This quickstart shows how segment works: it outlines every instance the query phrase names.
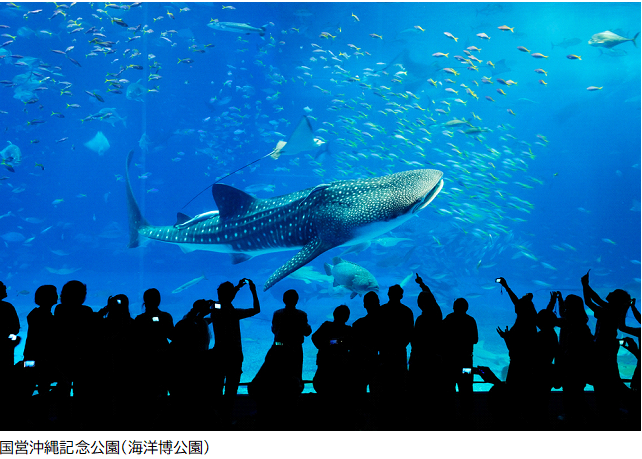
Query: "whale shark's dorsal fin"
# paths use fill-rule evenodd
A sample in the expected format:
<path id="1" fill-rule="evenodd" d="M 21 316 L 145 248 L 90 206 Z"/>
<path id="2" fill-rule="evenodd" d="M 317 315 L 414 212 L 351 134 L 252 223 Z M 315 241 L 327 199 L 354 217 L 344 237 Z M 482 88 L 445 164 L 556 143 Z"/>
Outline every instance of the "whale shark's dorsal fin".
<path id="1" fill-rule="evenodd" d="M 191 217 L 183 213 L 179 212 L 177 214 L 177 220 L 175 225 L 173 226 L 177 226 L 187 222 L 187 221 L 191 220 Z"/>
<path id="2" fill-rule="evenodd" d="M 221 184 L 216 184 L 212 186 L 212 196 L 219 210 L 220 219 L 236 216 L 240 213 L 246 213 L 249 207 L 258 199 L 242 191 L 230 186 Z"/>

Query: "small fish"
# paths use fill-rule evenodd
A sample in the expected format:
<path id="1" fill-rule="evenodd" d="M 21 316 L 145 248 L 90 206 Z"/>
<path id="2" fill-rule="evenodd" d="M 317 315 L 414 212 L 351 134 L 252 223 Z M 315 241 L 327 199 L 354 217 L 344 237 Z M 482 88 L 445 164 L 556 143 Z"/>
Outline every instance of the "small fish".
<path id="1" fill-rule="evenodd" d="M 590 86 L 586 89 L 589 91 L 595 91 L 600 90 L 604 87 L 600 87 Z"/>
<path id="2" fill-rule="evenodd" d="M 444 32 L 444 36 L 445 35 L 450 38 L 453 39 L 457 42 L 458 40 L 459 39 L 455 37 L 450 33 L 448 32 Z"/>
<path id="3" fill-rule="evenodd" d="M 581 60 L 581 56 L 579 56 L 572 54 L 570 54 L 566 56 L 566 57 L 571 60 Z"/>
<path id="4" fill-rule="evenodd" d="M 533 70 L 537 73 L 544 74 L 546 76 L 547 76 L 547 72 L 544 70 L 540 68 Z"/>
<path id="5" fill-rule="evenodd" d="M 479 37 L 482 39 L 490 39 L 490 37 L 485 33 L 479 33 L 475 35 Z"/>
<path id="6" fill-rule="evenodd" d="M 613 244 L 611 245 L 615 245 L 617 244 L 613 241 L 607 238 L 603 238 L 602 241 L 606 243 Z"/>
<path id="7" fill-rule="evenodd" d="M 544 80 L 540 79 L 538 82 L 543 85 L 547 85 L 547 84 Z"/>
<path id="8" fill-rule="evenodd" d="M 517 49 L 523 52 L 531 53 L 530 52 L 530 50 L 529 50 L 523 46 L 518 46 Z"/>
<path id="9" fill-rule="evenodd" d="M 514 27 L 512 28 L 505 25 L 501 26 L 499 26 L 498 29 L 504 31 L 510 30 L 513 34 L 514 32 Z"/>
<path id="10" fill-rule="evenodd" d="M 548 58 L 548 56 L 546 56 L 540 53 L 535 53 L 531 54 L 532 57 L 537 58 Z"/>
<path id="11" fill-rule="evenodd" d="M 189 281 L 173 290 L 171 293 L 178 293 L 197 284 L 202 280 L 207 280 L 207 279 L 204 274 L 203 275 L 194 279 Z"/>

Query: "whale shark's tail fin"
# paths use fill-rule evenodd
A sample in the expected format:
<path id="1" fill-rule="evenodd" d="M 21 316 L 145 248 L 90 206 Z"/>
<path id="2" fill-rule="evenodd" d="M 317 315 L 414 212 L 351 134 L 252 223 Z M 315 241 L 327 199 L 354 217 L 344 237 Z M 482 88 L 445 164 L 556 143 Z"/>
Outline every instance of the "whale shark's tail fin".
<path id="1" fill-rule="evenodd" d="M 138 230 L 144 226 L 149 226 L 149 224 L 142 215 L 137 202 L 133 194 L 129 177 L 129 169 L 134 152 L 132 149 L 127 155 L 126 164 L 126 187 L 128 210 L 128 215 L 130 236 L 130 240 L 128 246 L 130 248 L 138 247 L 140 242 Z"/>

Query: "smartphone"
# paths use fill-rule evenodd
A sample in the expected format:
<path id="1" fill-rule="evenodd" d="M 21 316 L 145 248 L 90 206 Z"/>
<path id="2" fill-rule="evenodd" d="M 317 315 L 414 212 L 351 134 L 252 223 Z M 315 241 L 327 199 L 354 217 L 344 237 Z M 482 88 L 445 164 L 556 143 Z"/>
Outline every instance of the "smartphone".
<path id="1" fill-rule="evenodd" d="M 330 341 L 330 345 L 340 344 L 340 340 L 335 339 L 331 339 Z"/>
<path id="2" fill-rule="evenodd" d="M 500 283 L 501 282 L 501 278 L 496 278 L 495 281 L 496 283 Z"/>
<path id="3" fill-rule="evenodd" d="M 159 317 L 152 317 L 152 321 L 155 322 L 159 322 Z"/>
<path id="4" fill-rule="evenodd" d="M 471 374 L 472 369 L 470 368 L 463 368 L 462 370 L 462 374 Z"/>
<path id="5" fill-rule="evenodd" d="M 17 338 L 18 337 L 14 334 L 9 334 L 9 336 L 8 336 L 10 340 L 15 341 Z"/>
<path id="6" fill-rule="evenodd" d="M 122 303 L 121 299 L 117 299 L 116 302 L 117 304 L 121 304 Z"/>
<path id="7" fill-rule="evenodd" d="M 619 344 L 620 346 L 624 346 L 625 342 L 625 340 L 621 339 L 620 341 L 619 339 Z"/>
<path id="8" fill-rule="evenodd" d="M 26 359 L 24 362 L 24 367 L 34 367 L 35 365 L 35 361 L 31 360 L 27 361 Z"/>
<path id="9" fill-rule="evenodd" d="M 214 308 L 217 309 L 221 309 L 221 303 L 215 302 L 214 304 Z"/>

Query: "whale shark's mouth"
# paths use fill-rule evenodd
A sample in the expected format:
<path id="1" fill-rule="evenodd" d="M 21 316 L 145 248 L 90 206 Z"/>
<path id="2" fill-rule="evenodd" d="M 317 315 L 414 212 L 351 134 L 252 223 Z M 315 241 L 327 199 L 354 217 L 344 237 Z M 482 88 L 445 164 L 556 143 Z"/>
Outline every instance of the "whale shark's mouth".
<path id="1" fill-rule="evenodd" d="M 438 183 L 428 192 L 420 202 L 416 204 L 414 208 L 412 209 L 412 213 L 416 213 L 428 206 L 432 201 L 439 193 L 443 187 L 443 179 L 440 179 Z"/>

